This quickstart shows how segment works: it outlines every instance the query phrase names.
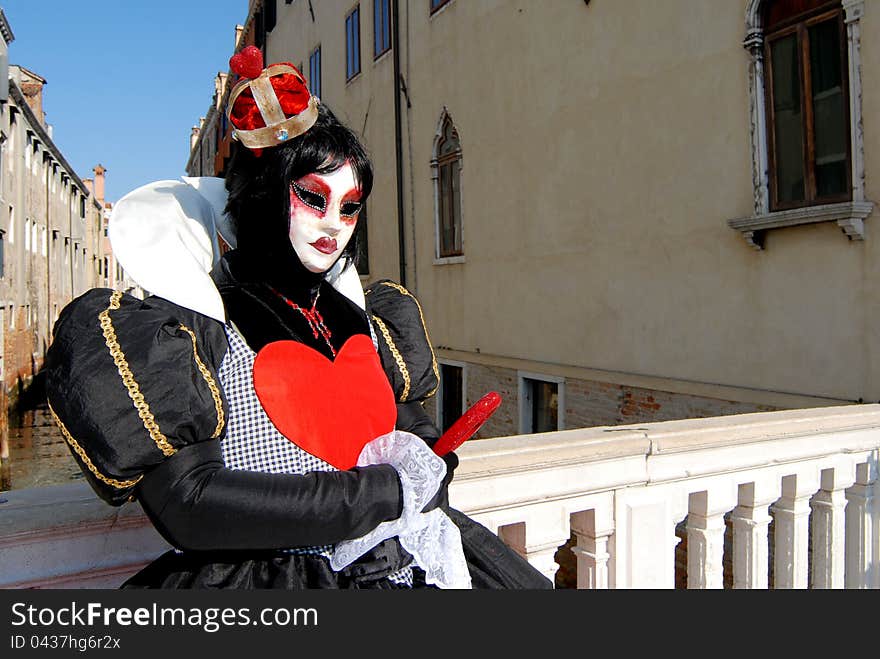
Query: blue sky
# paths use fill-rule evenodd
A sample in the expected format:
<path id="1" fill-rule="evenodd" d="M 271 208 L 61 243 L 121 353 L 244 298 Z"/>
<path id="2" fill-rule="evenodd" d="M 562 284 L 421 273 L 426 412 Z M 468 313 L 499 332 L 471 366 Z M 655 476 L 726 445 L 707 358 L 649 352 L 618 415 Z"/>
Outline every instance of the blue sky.
<path id="1" fill-rule="evenodd" d="M 92 177 L 92 168 L 99 163 L 107 168 L 105 199 L 114 202 L 127 192 L 147 182 L 184 175 L 191 129 L 206 112 L 211 102 L 216 72 L 227 70 L 229 57 L 233 54 L 235 25 L 245 22 L 249 0 L 91 0 L 82 3 L 65 0 L 0 0 L 15 37 L 9 48 L 9 63 L 24 66 L 46 79 L 43 107 L 57 146 L 81 178 Z"/>

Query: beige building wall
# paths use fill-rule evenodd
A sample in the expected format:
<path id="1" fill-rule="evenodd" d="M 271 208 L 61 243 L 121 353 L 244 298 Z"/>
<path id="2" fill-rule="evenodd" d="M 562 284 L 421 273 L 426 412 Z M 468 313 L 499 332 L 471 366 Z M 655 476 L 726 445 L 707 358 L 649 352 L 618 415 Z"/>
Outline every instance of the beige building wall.
<path id="1" fill-rule="evenodd" d="M 714 412 L 689 400 L 718 400 L 716 413 L 880 400 L 880 349 L 875 347 L 880 306 L 873 284 L 880 274 L 880 244 L 875 210 L 866 220 L 864 240 L 850 240 L 833 221 L 768 231 L 763 251 L 754 250 L 727 221 L 754 214 L 746 15 L 755 0 L 572 2 L 520 0 L 454 0 L 431 16 L 428 0 L 400 2 L 400 58 L 410 107 L 402 100 L 407 286 L 419 296 L 439 357 L 485 367 L 560 376 L 573 383 L 594 382 L 672 394 L 675 414 Z M 392 51 L 373 61 L 373 0 L 361 1 L 361 75 L 345 82 L 345 16 L 357 4 L 346 0 L 276 2 L 277 24 L 266 38 L 267 62 L 290 60 L 309 75 L 309 55 L 319 43 L 322 51 L 322 100 L 363 137 L 376 165 L 376 184 L 369 205 L 370 279 L 398 276 Z M 430 164 L 435 136 L 444 109 L 453 119 L 462 144 L 463 262 L 435 262 L 434 192 Z M 879 200 L 880 132 L 880 13 L 867 1 L 860 20 L 866 199 Z M 571 414 L 580 422 L 620 422 L 623 403 L 605 417 Z M 468 390 L 470 402 L 486 392 Z"/>
<path id="2" fill-rule="evenodd" d="M 0 133 L 2 137 L 2 157 L 0 161 L 0 229 L 3 245 L 3 270 L 0 279 L 0 311 L 3 363 L 2 391 L 28 382 L 40 367 L 51 338 L 51 329 L 61 310 L 72 298 L 99 284 L 98 257 L 101 252 L 101 207 L 52 141 L 52 129 L 32 110 L 31 100 L 22 93 L 21 85 L 32 83 L 36 74 L 12 65 L 8 82 L 9 96 L 0 106 Z"/>

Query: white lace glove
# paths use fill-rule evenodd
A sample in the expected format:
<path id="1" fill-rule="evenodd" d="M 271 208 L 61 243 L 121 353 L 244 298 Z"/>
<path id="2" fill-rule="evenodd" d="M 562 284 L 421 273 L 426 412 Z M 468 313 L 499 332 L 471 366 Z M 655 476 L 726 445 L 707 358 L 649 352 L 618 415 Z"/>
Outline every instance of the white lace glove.
<path id="1" fill-rule="evenodd" d="M 397 469 L 403 494 L 403 512 L 398 519 L 384 522 L 362 537 L 343 541 L 336 545 L 330 559 L 332 569 L 339 571 L 384 540 L 398 535 L 401 544 L 413 557 L 415 563 L 426 572 L 426 583 L 443 588 L 471 588 L 471 583 L 458 528 L 441 509 L 437 508 L 427 513 L 420 512 L 436 493 L 446 474 L 446 464 L 419 437 L 407 432 L 395 430 L 372 441 L 364 447 L 356 465 L 389 464 Z"/>

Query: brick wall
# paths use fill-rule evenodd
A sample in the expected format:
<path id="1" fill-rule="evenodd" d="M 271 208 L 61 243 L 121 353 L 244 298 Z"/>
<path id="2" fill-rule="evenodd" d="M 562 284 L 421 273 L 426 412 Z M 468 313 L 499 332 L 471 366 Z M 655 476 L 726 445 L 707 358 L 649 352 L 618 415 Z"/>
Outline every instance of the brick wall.
<path id="1" fill-rule="evenodd" d="M 30 384 L 34 375 L 42 364 L 34 361 L 33 348 L 35 344 L 34 329 L 27 326 L 26 309 L 20 307 L 15 310 L 15 328 L 5 327 L 3 346 L 2 345 L 5 375 L 0 386 L 0 467 L 9 456 L 9 419 L 8 410 L 17 404 L 22 390 Z M 4 317 L 4 322 L 8 322 L 8 317 Z"/>
<path id="2" fill-rule="evenodd" d="M 5 343 L 4 350 L 5 372 L 4 383 L 6 391 L 11 391 L 17 388 L 20 382 L 27 384 L 41 364 L 34 364 L 34 352 L 36 344 L 34 327 L 27 324 L 26 309 L 18 306 L 15 310 L 15 328 L 5 328 Z"/>

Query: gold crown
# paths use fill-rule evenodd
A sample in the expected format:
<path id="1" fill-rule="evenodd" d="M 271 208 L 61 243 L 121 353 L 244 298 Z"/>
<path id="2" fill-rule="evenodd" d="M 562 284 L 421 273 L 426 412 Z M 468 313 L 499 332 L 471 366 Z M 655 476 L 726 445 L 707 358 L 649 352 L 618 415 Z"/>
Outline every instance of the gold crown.
<path id="1" fill-rule="evenodd" d="M 256 78 L 240 80 L 233 88 L 227 104 L 226 115 L 234 129 L 231 135 L 249 149 L 259 149 L 273 147 L 306 132 L 315 124 L 318 114 L 319 99 L 310 93 L 308 105 L 299 113 L 290 117 L 285 115 L 272 84 L 272 77 L 288 74 L 294 76 L 309 94 L 305 79 L 295 66 L 284 63 L 269 65 Z M 265 125 L 260 127 L 248 128 L 236 126 L 232 119 L 232 110 L 237 99 L 246 89 L 250 90 Z"/>

